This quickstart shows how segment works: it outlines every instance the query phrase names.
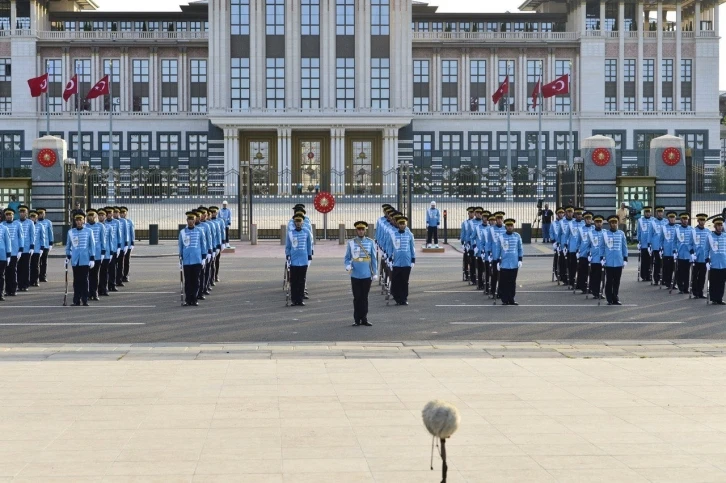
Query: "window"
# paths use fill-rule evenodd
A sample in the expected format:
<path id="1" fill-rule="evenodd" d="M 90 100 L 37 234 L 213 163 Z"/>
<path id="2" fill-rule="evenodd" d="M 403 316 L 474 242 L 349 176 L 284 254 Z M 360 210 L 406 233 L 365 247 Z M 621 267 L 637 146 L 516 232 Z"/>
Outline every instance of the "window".
<path id="1" fill-rule="evenodd" d="M 109 87 L 112 95 L 113 95 L 113 112 L 120 112 L 120 59 L 103 59 L 103 74 L 105 75 L 109 74 L 111 83 Z M 104 96 L 104 111 L 108 112 L 110 108 L 108 96 Z"/>
<path id="2" fill-rule="evenodd" d="M 414 78 L 413 80 L 414 112 L 428 112 L 429 108 L 429 67 L 430 65 L 429 60 L 414 60 L 413 71 Z"/>
<path id="3" fill-rule="evenodd" d="M 458 83 L 458 60 L 442 60 L 442 83 Z"/>
<path id="4" fill-rule="evenodd" d="M 301 76 L 302 92 L 301 99 L 303 109 L 316 109 L 320 108 L 320 58 L 301 58 L 301 65 L 302 71 Z"/>
<path id="5" fill-rule="evenodd" d="M 187 31 L 187 22 L 186 22 L 179 21 L 175 22 L 175 30 L 178 31 Z"/>
<path id="6" fill-rule="evenodd" d="M 650 150 L 650 144 L 652 140 L 665 134 L 667 134 L 667 131 L 634 131 L 635 137 L 635 142 L 634 148 L 638 150 Z"/>
<path id="7" fill-rule="evenodd" d="M 655 64 L 654 66 L 655 59 L 643 59 L 643 77 L 642 110 L 645 111 L 651 111 L 655 110 L 654 99 L 654 72 Z"/>
<path id="8" fill-rule="evenodd" d="M 231 35 L 249 35 L 250 19 L 250 5 L 249 0 L 231 0 L 231 15 L 230 13 L 231 31 Z"/>
<path id="9" fill-rule="evenodd" d="M 352 147 L 353 181 L 352 194 L 370 194 L 373 184 L 372 176 L 373 156 L 372 142 L 367 140 L 365 141 L 352 141 Z"/>
<path id="10" fill-rule="evenodd" d="M 568 151 L 573 148 L 570 142 L 570 137 L 569 132 L 555 132 L 555 149 L 558 151 Z M 578 137 L 576 132 L 573 132 L 574 149 L 577 149 L 577 145 Z"/>
<path id="11" fill-rule="evenodd" d="M 537 82 L 541 81 L 543 72 L 543 64 L 542 60 L 527 60 L 527 111 L 535 109 L 533 102 L 533 99 L 531 94 L 534 90 Z"/>
<path id="12" fill-rule="evenodd" d="M 429 22 L 417 22 L 416 25 L 416 31 L 419 31 L 424 32 L 429 31 Z"/>
<path id="13" fill-rule="evenodd" d="M 320 35 L 320 9 L 319 0 L 302 0 L 301 5 L 301 35 Z"/>
<path id="14" fill-rule="evenodd" d="M 178 61 L 175 59 L 162 59 L 162 83 L 178 83 Z"/>
<path id="15" fill-rule="evenodd" d="M 179 151 L 180 147 L 180 135 L 175 133 L 158 133 L 158 149 L 161 151 Z"/>
<path id="16" fill-rule="evenodd" d="M 569 93 L 565 95 L 557 95 L 555 98 L 555 112 L 570 112 L 571 106 L 571 98 Z M 568 60 L 555 60 L 555 77 L 560 77 L 564 75 L 571 75 L 571 62 Z M 573 89 L 570 86 L 570 91 Z"/>
<path id="17" fill-rule="evenodd" d="M 664 111 L 673 111 L 674 107 L 673 90 L 674 92 L 673 77 L 674 71 L 673 59 L 663 59 L 661 67 L 662 96 L 661 100 L 662 104 L 660 108 Z"/>
<path id="18" fill-rule="evenodd" d="M 250 106 L 250 73 L 249 58 L 231 58 L 231 107 L 234 109 L 248 109 Z"/>
<path id="19" fill-rule="evenodd" d="M 414 60 L 414 83 L 429 83 L 429 60 Z"/>
<path id="20" fill-rule="evenodd" d="M 285 22 L 284 13 L 285 7 L 284 0 L 266 0 L 266 35 L 284 35 Z"/>
<path id="21" fill-rule="evenodd" d="M 77 74 L 78 88 L 79 93 L 89 92 L 92 86 L 91 71 L 91 59 L 76 59 L 74 62 L 74 72 Z M 85 111 L 91 111 L 91 102 L 85 99 L 84 95 L 82 94 L 79 96 L 75 96 L 74 105 L 77 110 L 80 102 L 80 110 Z M 63 86 L 66 85 L 62 82 Z"/>
<path id="22" fill-rule="evenodd" d="M 201 22 L 197 21 L 192 21 L 190 22 L 189 23 L 189 31 L 192 32 L 201 32 Z M 233 12 L 234 10 L 234 1 L 233 3 Z M 238 28 L 237 29 L 239 30 L 239 26 L 237 26 Z M 234 27 L 234 24 L 231 25 Z"/>
<path id="23" fill-rule="evenodd" d="M 135 59 L 132 61 L 133 71 L 133 83 L 149 83 L 149 61 L 145 59 Z"/>
<path id="24" fill-rule="evenodd" d="M 203 151 L 207 151 L 207 145 L 208 139 L 207 134 L 187 133 L 187 149 L 194 152 Z"/>
<path id="25" fill-rule="evenodd" d="M 192 96 L 191 99 L 191 112 L 207 112 L 207 96 L 199 97 L 201 96 Z"/>
<path id="26" fill-rule="evenodd" d="M 538 148 L 537 143 L 538 132 L 527 132 L 526 134 L 525 141 L 526 149 L 531 151 L 539 149 L 543 151 L 548 149 L 547 137 L 547 133 L 545 132 L 540 133 L 540 141 Z"/>
<path id="27" fill-rule="evenodd" d="M 8 96 L 0 96 L 0 112 L 8 112 L 12 111 L 12 98 Z"/>
<path id="28" fill-rule="evenodd" d="M 414 133 L 413 140 L 413 147 L 414 153 L 418 151 L 424 156 L 428 154 L 429 157 L 433 148 L 433 135 L 426 133 Z"/>
<path id="29" fill-rule="evenodd" d="M 458 111 L 458 101 L 457 97 L 442 97 L 442 112 L 454 112 Z"/>
<path id="30" fill-rule="evenodd" d="M 682 59 L 680 68 L 681 82 L 681 104 L 680 109 L 683 111 L 693 111 L 692 100 L 692 59 Z"/>
<path id="31" fill-rule="evenodd" d="M 440 133 L 441 149 L 444 151 L 458 151 L 462 149 L 462 135 L 458 133 Z"/>
<path id="32" fill-rule="evenodd" d="M 100 146 L 102 151 L 108 154 L 109 148 L 109 133 L 100 133 Z M 117 152 L 121 149 L 121 134 L 113 132 L 113 150 Z"/>
<path id="33" fill-rule="evenodd" d="M 17 151 L 22 149 L 22 134 L 18 133 L 14 133 L 0 132 L 0 149 L 7 151 Z"/>
<path id="34" fill-rule="evenodd" d="M 390 77 L 390 58 L 373 58 L 371 61 L 371 107 L 374 109 L 389 109 L 390 89 L 389 81 Z"/>
<path id="35" fill-rule="evenodd" d="M 413 97 L 413 108 L 414 112 L 429 112 L 429 97 Z"/>
<path id="36" fill-rule="evenodd" d="M 336 0 L 336 35 L 354 35 L 355 16 L 354 11 L 355 7 L 354 4 L 354 0 Z"/>
<path id="37" fill-rule="evenodd" d="M 77 29 L 77 25 L 75 21 L 64 21 L 63 26 L 64 24 L 64 30 L 67 31 L 76 31 Z"/>
<path id="38" fill-rule="evenodd" d="M 491 148 L 491 133 L 469 133 L 469 149 L 472 151 L 489 151 Z"/>
<path id="39" fill-rule="evenodd" d="M 487 70 L 487 60 L 470 60 L 470 86 L 471 96 L 469 101 L 470 105 L 470 111 L 474 112 L 479 111 L 486 111 L 488 93 L 487 92 L 486 80 Z"/>
<path id="40" fill-rule="evenodd" d="M 149 112 L 149 60 L 145 59 L 134 59 L 132 62 L 133 90 L 133 112 Z"/>
<path id="41" fill-rule="evenodd" d="M 507 143 L 507 132 L 497 132 L 498 144 L 498 150 L 503 151 L 510 149 L 513 151 L 517 151 L 519 148 L 519 132 L 510 132 L 509 147 Z M 506 158 L 500 161 L 506 161 Z"/>
<path id="42" fill-rule="evenodd" d="M 284 58 L 266 58 L 266 108 L 284 108 L 285 94 L 285 71 Z"/>
<path id="43" fill-rule="evenodd" d="M 191 83 L 207 83 L 207 59 L 191 59 Z"/>
<path id="44" fill-rule="evenodd" d="M 11 59 L 7 58 L 0 58 L 0 82 L 11 82 Z M 49 78 L 49 82 L 51 82 L 50 80 Z"/>
<path id="45" fill-rule="evenodd" d="M 83 132 L 81 133 L 82 145 L 82 150 L 85 152 L 91 151 L 93 143 L 92 141 L 93 137 L 93 133 Z M 77 156 L 78 144 L 78 132 L 70 132 L 70 148 Z"/>
<path id="46" fill-rule="evenodd" d="M 462 32 L 470 32 L 471 30 L 471 23 L 469 22 L 459 22 L 458 27 L 459 31 Z"/>
<path id="47" fill-rule="evenodd" d="M 636 105 L 636 60 L 634 59 L 625 59 L 623 64 L 624 86 L 623 109 L 627 111 L 636 111 Z"/>
<path id="48" fill-rule="evenodd" d="M 617 59 L 605 59 L 605 111 L 617 111 Z"/>
<path id="49" fill-rule="evenodd" d="M 207 112 L 207 59 L 193 59 L 190 61 L 191 77 L 191 105 L 190 103 L 191 112 Z"/>
<path id="50" fill-rule="evenodd" d="M 443 22 L 432 22 L 431 25 L 431 30 L 434 32 L 443 32 L 444 30 Z"/>
<path id="51" fill-rule="evenodd" d="M 48 109 L 51 112 L 61 112 L 63 109 L 63 103 L 61 95 L 62 91 L 65 86 L 65 82 L 63 78 L 62 67 L 62 63 L 61 59 L 46 59 L 46 63 L 48 75 L 49 88 Z M 10 59 L 0 59 L 0 74 L 6 74 L 4 78 L 0 75 L 0 81 L 10 81 Z M 7 111 L 11 111 L 10 104 L 11 98 L 8 97 Z M 6 61 L 5 67 L 3 70 L 3 62 Z"/>
<path id="52" fill-rule="evenodd" d="M 508 75 L 509 83 L 508 94 L 505 95 L 500 102 L 498 108 L 499 111 L 506 111 L 508 105 L 510 110 L 514 110 L 515 106 L 516 79 L 515 74 L 515 60 L 498 60 L 498 70 L 497 89 L 503 83 Z"/>
<path id="53" fill-rule="evenodd" d="M 162 96 L 162 112 L 178 112 L 178 98 L 176 97 Z"/>
<path id="54" fill-rule="evenodd" d="M 347 109 L 354 108 L 355 96 L 355 62 L 354 58 L 336 58 L 336 107 L 340 109 Z"/>
<path id="55" fill-rule="evenodd" d="M 389 8 L 390 10 L 389 0 L 371 0 L 371 35 L 389 35 L 390 15 Z"/>
<path id="56" fill-rule="evenodd" d="M 615 141 L 615 150 L 622 150 L 625 146 L 625 136 L 624 132 L 620 132 L 616 131 L 612 132 L 606 131 L 597 131 L 593 130 L 593 135 L 600 135 L 604 136 L 609 137 Z"/>
<path id="57" fill-rule="evenodd" d="M 140 152 L 149 151 L 151 148 L 151 135 L 147 133 L 129 133 L 129 147 L 131 151 Z"/>
<path id="58" fill-rule="evenodd" d="M 683 138 L 685 142 L 685 147 L 695 150 L 701 150 L 706 149 L 707 145 L 707 132 L 680 132 L 676 131 L 676 136 Z"/>

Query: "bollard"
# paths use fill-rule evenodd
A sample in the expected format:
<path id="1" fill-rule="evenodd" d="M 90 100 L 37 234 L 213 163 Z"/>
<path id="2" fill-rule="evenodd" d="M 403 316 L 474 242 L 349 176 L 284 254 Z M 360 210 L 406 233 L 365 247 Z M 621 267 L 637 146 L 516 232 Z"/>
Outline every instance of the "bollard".
<path id="1" fill-rule="evenodd" d="M 250 227 L 250 239 L 251 245 L 257 245 L 258 241 L 258 236 L 257 225 L 255 224 L 251 224 Z"/>
<path id="2" fill-rule="evenodd" d="M 346 241 L 346 231 L 345 224 L 339 224 L 339 237 L 338 235 L 339 241 L 339 245 L 344 245 Z"/>
<path id="3" fill-rule="evenodd" d="M 443 242 L 444 244 L 448 244 L 448 236 L 447 215 L 447 210 L 444 210 L 443 213 Z"/>
<path id="4" fill-rule="evenodd" d="M 280 225 L 280 244 L 284 246 L 286 243 L 287 230 L 287 226 L 285 225 Z"/>
<path id="5" fill-rule="evenodd" d="M 149 227 L 149 245 L 158 245 L 159 237 L 159 225 L 157 224 L 150 224 Z"/>
<path id="6" fill-rule="evenodd" d="M 523 223 L 522 226 L 520 235 L 522 240 L 523 245 L 524 244 L 529 244 L 531 243 L 532 231 L 532 227 L 531 223 Z"/>

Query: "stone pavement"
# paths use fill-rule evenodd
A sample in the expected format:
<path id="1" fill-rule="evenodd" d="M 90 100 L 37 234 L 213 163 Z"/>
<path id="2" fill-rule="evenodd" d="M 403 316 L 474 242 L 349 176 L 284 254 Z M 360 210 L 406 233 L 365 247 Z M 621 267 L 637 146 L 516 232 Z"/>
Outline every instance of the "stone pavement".
<path id="1" fill-rule="evenodd" d="M 434 471 L 429 470 L 431 439 L 421 423 L 421 409 L 429 399 L 440 398 L 457 405 L 462 416 L 460 429 L 447 443 L 450 482 L 726 482 L 726 358 L 721 357 L 726 341 L 533 342 L 405 343 L 169 345 L 3 345 L 0 352 L 0 482 L 286 482 L 440 482 L 440 458 L 434 458 Z M 357 358 L 344 361 L 346 350 Z"/>

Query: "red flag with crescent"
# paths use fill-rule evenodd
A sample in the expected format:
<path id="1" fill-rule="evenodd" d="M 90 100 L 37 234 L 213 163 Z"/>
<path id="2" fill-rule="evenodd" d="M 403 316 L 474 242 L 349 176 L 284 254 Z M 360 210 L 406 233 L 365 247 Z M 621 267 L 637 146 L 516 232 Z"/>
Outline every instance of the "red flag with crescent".
<path id="1" fill-rule="evenodd" d="M 89 92 L 85 99 L 91 100 L 104 95 L 109 95 L 110 92 L 109 87 L 109 74 L 100 79 L 96 84 Z"/>
<path id="2" fill-rule="evenodd" d="M 509 79 L 507 75 L 502 83 L 492 97 L 492 100 L 495 104 L 498 103 L 505 94 L 508 94 L 509 84 Z"/>
<path id="3" fill-rule="evenodd" d="M 66 85 L 62 96 L 64 101 L 68 101 L 72 94 L 77 94 L 78 92 L 77 75 L 74 75 L 68 82 Z"/>
<path id="4" fill-rule="evenodd" d="M 48 90 L 48 72 L 38 77 L 30 79 L 27 81 L 30 88 L 32 98 L 33 97 L 39 97 L 42 93 L 46 93 Z"/>
<path id="5" fill-rule="evenodd" d="M 550 83 L 546 84 L 542 87 L 542 96 L 547 99 L 556 95 L 565 94 L 569 94 L 569 73 L 559 77 Z"/>

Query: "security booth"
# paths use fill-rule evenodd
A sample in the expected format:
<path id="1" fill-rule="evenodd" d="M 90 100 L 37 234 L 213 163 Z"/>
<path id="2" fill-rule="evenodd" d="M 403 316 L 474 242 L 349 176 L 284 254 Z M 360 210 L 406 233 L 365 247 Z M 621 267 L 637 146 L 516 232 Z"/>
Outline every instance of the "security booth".
<path id="1" fill-rule="evenodd" d="M 656 177 L 652 176 L 617 176 L 616 180 L 617 194 L 617 206 L 613 209 L 617 210 L 622 202 L 627 206 L 631 206 L 633 202 L 637 201 L 641 202 L 643 207 L 648 206 L 654 206 L 657 204 L 655 200 Z M 637 219 L 641 216 L 640 212 L 635 213 L 631 209 L 626 226 L 626 238 L 630 240 L 635 237 L 635 224 Z"/>

